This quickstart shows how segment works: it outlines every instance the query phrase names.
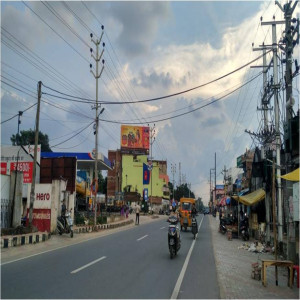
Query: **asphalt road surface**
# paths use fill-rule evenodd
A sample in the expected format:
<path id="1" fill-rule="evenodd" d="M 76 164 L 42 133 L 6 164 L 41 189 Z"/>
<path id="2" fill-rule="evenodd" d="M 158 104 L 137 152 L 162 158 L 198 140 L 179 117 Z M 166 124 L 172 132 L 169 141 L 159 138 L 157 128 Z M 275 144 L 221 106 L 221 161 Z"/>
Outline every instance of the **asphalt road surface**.
<path id="1" fill-rule="evenodd" d="M 162 219 L 90 240 L 1 265 L 1 298 L 46 299 L 92 299 L 100 298 L 113 299 L 168 299 L 172 298 L 185 299 L 215 299 L 220 297 L 208 218 L 202 215 L 197 216 L 199 232 L 195 241 L 190 230 L 181 232 L 181 248 L 176 258 L 170 259 L 167 242 L 167 235 L 168 223 Z"/>

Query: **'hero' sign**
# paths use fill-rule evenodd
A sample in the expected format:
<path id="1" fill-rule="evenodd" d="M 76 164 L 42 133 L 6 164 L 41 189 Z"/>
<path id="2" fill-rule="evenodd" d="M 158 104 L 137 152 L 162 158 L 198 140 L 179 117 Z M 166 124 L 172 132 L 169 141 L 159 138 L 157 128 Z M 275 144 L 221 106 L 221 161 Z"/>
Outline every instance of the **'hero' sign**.
<path id="1" fill-rule="evenodd" d="M 36 184 L 35 189 L 35 198 L 33 208 L 33 220 L 32 224 L 37 227 L 39 231 L 43 232 L 45 231 L 50 232 L 51 222 L 51 213 L 52 191 L 52 184 Z M 29 214 L 31 185 L 28 186 L 27 208 L 27 212 Z"/>

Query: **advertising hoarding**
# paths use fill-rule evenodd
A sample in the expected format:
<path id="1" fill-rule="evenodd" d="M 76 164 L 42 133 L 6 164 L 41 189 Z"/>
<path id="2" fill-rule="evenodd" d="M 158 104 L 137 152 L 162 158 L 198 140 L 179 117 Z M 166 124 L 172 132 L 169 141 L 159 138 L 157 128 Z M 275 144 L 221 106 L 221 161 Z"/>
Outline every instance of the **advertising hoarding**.
<path id="1" fill-rule="evenodd" d="M 121 125 L 121 148 L 124 149 L 140 149 L 149 150 L 149 127 L 141 126 L 140 126 Z"/>
<path id="2" fill-rule="evenodd" d="M 50 232 L 51 220 L 51 213 L 52 191 L 52 184 L 36 184 L 35 191 L 35 198 L 33 210 L 33 219 L 32 223 L 39 231 L 43 232 L 45 231 Z M 29 217 L 30 197 L 31 187 L 30 184 L 28 188 L 27 205 L 27 220 Z"/>

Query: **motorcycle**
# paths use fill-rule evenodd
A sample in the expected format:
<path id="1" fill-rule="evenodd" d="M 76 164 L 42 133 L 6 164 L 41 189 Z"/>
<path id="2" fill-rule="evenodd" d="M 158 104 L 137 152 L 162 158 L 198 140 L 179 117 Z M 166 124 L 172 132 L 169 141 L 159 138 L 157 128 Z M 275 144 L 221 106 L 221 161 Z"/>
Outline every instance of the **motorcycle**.
<path id="1" fill-rule="evenodd" d="M 220 221 L 219 232 L 222 232 L 220 233 L 225 234 L 227 230 L 226 225 L 226 220 L 225 219 L 221 219 Z"/>
<path id="2" fill-rule="evenodd" d="M 180 231 L 178 225 L 177 225 L 179 220 L 178 219 L 176 216 L 170 216 L 167 221 L 169 222 L 168 233 L 168 245 L 171 259 L 177 254 L 180 248 L 181 244 L 180 235 Z"/>
<path id="3" fill-rule="evenodd" d="M 192 218 L 192 224 L 191 228 L 192 226 L 192 232 L 195 240 L 196 236 L 196 235 L 198 232 L 197 220 L 196 219 L 194 215 Z"/>
<path id="4" fill-rule="evenodd" d="M 248 217 L 245 215 L 244 219 L 241 221 L 240 228 L 240 232 L 242 235 L 243 240 L 245 241 L 249 240 L 250 236 L 249 237 L 249 232 Z"/>
<path id="5" fill-rule="evenodd" d="M 66 211 L 65 215 L 65 219 L 63 216 L 58 217 L 57 220 L 57 228 L 59 235 L 62 235 L 64 233 L 70 233 L 70 237 L 73 238 L 73 221 L 71 217 L 71 213 L 72 209 L 70 211 Z"/>

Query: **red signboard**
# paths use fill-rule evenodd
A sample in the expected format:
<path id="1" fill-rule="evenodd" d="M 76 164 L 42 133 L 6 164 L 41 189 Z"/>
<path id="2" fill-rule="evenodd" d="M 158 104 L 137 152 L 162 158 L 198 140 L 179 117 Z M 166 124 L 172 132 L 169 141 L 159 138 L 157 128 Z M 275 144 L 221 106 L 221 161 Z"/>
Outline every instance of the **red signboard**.
<path id="1" fill-rule="evenodd" d="M 44 231 L 50 232 L 51 224 L 51 209 L 33 209 L 33 218 L 32 225 L 36 227 L 40 232 L 46 232 Z M 28 223 L 29 215 L 29 209 L 27 209 L 27 221 Z"/>
<path id="2" fill-rule="evenodd" d="M 10 170 L 13 171 L 15 171 L 18 167 L 18 171 L 20 172 L 23 172 L 23 183 L 32 183 L 33 164 L 33 163 L 34 162 L 11 162 L 10 166 Z M 2 164 L 1 166 L 1 171 L 2 169 Z"/>
<path id="3" fill-rule="evenodd" d="M 7 163 L 5 162 L 1 162 L 1 174 L 6 175 L 7 173 Z"/>

